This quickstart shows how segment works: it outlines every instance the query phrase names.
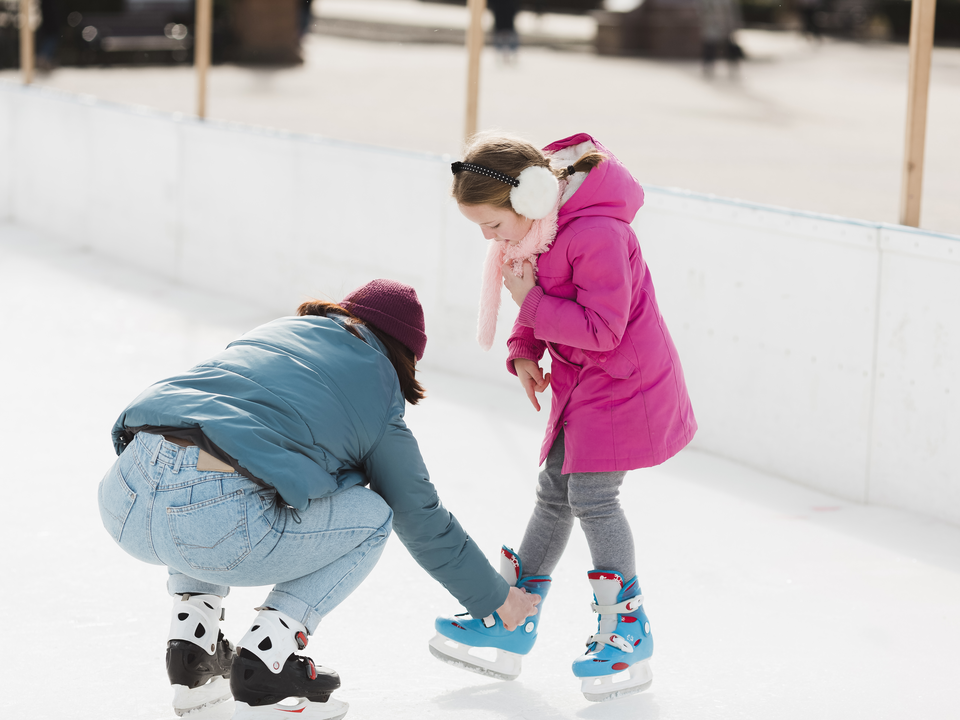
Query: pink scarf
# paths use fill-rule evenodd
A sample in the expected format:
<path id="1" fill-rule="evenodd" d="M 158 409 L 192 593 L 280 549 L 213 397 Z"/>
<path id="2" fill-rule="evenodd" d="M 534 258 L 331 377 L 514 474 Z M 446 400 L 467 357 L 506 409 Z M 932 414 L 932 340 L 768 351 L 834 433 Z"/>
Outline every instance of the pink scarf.
<path id="1" fill-rule="evenodd" d="M 534 221 L 528 233 L 514 246 L 501 241 L 491 241 L 483 270 L 477 340 L 484 350 L 489 350 L 493 343 L 501 298 L 502 276 L 501 268 L 504 263 L 512 260 L 514 275 L 522 278 L 524 261 L 529 261 L 532 265 L 536 277 L 537 265 L 537 256 L 548 249 L 555 238 L 557 231 L 557 219 L 567 181 L 561 180 L 556 204 L 551 212 L 546 217 Z"/>

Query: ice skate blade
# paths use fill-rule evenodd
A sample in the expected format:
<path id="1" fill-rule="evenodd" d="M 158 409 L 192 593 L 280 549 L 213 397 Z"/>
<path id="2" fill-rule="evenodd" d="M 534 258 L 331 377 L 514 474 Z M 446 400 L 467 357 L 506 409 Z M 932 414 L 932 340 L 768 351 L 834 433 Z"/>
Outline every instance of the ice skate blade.
<path id="1" fill-rule="evenodd" d="M 581 691 L 587 700 L 593 702 L 602 702 L 639 693 L 649 688 L 653 682 L 652 673 L 648 661 L 644 660 L 631 666 L 629 670 L 611 675 L 582 678 Z"/>
<path id="2" fill-rule="evenodd" d="M 520 675 L 522 656 L 496 648 L 477 648 L 454 641 L 438 633 L 435 637 L 429 641 L 429 648 L 432 655 L 443 662 L 468 671 L 507 681 L 516 679 Z M 478 656 L 478 652 L 482 652 L 494 655 L 493 660 Z"/>
<path id="3" fill-rule="evenodd" d="M 344 717 L 349 707 L 348 703 L 337 700 L 331 697 L 325 702 L 313 702 L 300 698 L 293 704 L 281 703 L 259 706 L 252 706 L 240 701 L 236 701 L 233 720 L 260 720 L 295 717 L 301 720 L 338 720 Z"/>
<path id="4" fill-rule="evenodd" d="M 174 691 L 173 707 L 176 716 L 187 716 L 206 708 L 224 702 L 232 697 L 229 681 L 221 677 L 215 677 L 206 684 L 192 689 L 182 685 L 173 685 Z"/>

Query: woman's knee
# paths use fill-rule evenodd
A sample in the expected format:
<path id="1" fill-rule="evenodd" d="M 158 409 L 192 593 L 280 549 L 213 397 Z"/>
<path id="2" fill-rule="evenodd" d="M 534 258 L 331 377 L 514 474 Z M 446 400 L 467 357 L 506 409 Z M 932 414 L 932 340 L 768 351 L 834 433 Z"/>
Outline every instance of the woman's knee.
<path id="1" fill-rule="evenodd" d="M 367 488 L 361 487 L 353 487 L 343 492 L 343 499 L 349 507 L 349 512 L 355 520 L 357 525 L 369 528 L 372 536 L 377 535 L 389 536 L 392 528 L 393 511 L 383 498 L 375 492 Z"/>
<path id="2" fill-rule="evenodd" d="M 378 534 L 382 534 L 386 538 L 391 533 L 392 529 L 393 511 L 384 501 L 384 509 L 385 511 L 382 516 L 383 520 L 378 529 Z"/>

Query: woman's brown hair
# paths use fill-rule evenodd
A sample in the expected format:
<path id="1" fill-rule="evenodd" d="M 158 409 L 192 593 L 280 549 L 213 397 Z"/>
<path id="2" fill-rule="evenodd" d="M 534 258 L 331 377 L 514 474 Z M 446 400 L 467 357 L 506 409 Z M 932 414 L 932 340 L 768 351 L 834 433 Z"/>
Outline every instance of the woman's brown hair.
<path id="1" fill-rule="evenodd" d="M 356 337 L 366 342 L 366 340 L 355 326 L 364 326 L 374 334 L 387 350 L 388 357 L 396 372 L 404 399 L 414 406 L 426 396 L 425 388 L 416 380 L 416 358 L 413 352 L 397 339 L 382 331 L 373 324 L 363 321 L 341 306 L 331 302 L 316 300 L 301 303 L 297 311 L 298 316 L 308 315 L 326 317 L 333 315 L 344 317 L 347 321 L 346 329 Z"/>
<path id="2" fill-rule="evenodd" d="M 514 137 L 481 134 L 473 137 L 464 154 L 463 162 L 479 165 L 515 178 L 528 167 L 536 166 L 549 168 L 559 180 L 568 177 L 568 168 L 552 168 L 549 158 L 529 142 Z M 510 194 L 512 186 L 488 176 L 468 171 L 461 171 L 454 176 L 452 195 L 459 205 L 481 205 L 488 204 L 498 208 L 512 208 Z M 595 150 L 583 154 L 573 165 L 575 172 L 586 172 L 606 160 L 606 156 Z"/>

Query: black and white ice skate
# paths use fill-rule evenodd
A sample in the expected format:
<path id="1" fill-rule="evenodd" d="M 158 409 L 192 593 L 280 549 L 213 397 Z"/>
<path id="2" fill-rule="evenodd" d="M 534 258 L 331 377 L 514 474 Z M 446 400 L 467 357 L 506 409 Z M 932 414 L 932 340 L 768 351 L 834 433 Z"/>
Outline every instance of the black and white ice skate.
<path id="1" fill-rule="evenodd" d="M 331 693 L 340 687 L 340 678 L 336 672 L 327 668 L 316 666 L 310 658 L 293 655 L 288 657 L 280 673 L 272 673 L 257 656 L 242 647 L 234 659 L 230 684 L 236 704 L 234 720 L 250 720 L 286 716 L 295 713 L 298 718 L 317 720 L 337 720 L 346 714 L 347 704 L 331 698 Z"/>
<path id="2" fill-rule="evenodd" d="M 234 647 L 217 628 L 222 615 L 219 597 L 203 595 L 181 595 L 174 605 L 170 633 L 166 653 L 166 664 L 168 677 L 174 689 L 173 707 L 177 716 L 183 716 L 220 703 L 230 698 L 229 678 L 234 657 Z"/>
<path id="3" fill-rule="evenodd" d="M 233 720 L 256 720 L 294 716 L 302 720 L 338 720 L 346 715 L 348 704 L 331 697 L 331 693 L 340 687 L 340 676 L 333 670 L 315 665 L 310 658 L 297 655 L 296 651 L 305 649 L 307 642 L 306 627 L 288 616 L 275 610 L 263 609 L 259 614 L 250 629 L 240 641 L 231 669 L 230 685 L 236 704 Z"/>
<path id="4" fill-rule="evenodd" d="M 233 646 L 219 633 L 216 654 L 211 656 L 194 643 L 182 640 L 172 640 L 168 642 L 166 654 L 167 673 L 174 690 L 174 709 L 176 714 L 181 716 L 224 701 L 230 698 L 229 680 L 234 654 Z"/>

